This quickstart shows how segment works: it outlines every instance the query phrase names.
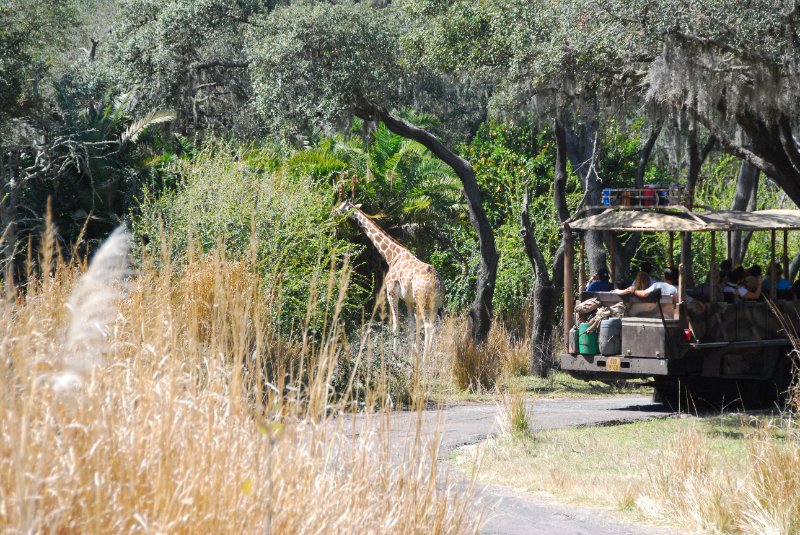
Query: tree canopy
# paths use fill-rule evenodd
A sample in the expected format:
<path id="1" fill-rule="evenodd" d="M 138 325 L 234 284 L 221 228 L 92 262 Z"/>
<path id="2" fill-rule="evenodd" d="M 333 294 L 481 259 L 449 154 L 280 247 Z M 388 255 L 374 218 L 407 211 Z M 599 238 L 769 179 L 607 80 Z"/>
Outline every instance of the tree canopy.
<path id="1" fill-rule="evenodd" d="M 399 235 L 435 262 L 461 262 L 464 267 L 437 266 L 450 274 L 458 303 L 470 302 L 477 341 L 487 333 L 496 286 L 504 303 L 536 288 L 561 285 L 559 224 L 581 204 L 598 205 L 602 187 L 682 182 L 705 203 L 713 189 L 703 181 L 728 175 L 737 195 L 718 195 L 728 206 L 757 207 L 756 196 L 777 195 L 771 182 L 758 186 L 761 170 L 795 202 L 800 201 L 800 154 L 795 136 L 798 117 L 798 3 L 773 0 L 654 0 L 499 0 L 493 3 L 458 0 L 337 1 L 223 0 L 76 0 L 36 3 L 20 0 L 0 7 L 0 176 L 3 190 L 0 221 L 14 230 L 2 246 L 5 262 L 25 257 L 27 238 L 38 235 L 49 195 L 59 196 L 53 217 L 68 236 L 101 236 L 112 224 L 140 209 L 141 202 L 185 187 L 176 162 L 192 159 L 220 136 L 232 143 L 261 143 L 289 160 L 276 166 L 288 174 L 307 173 L 324 183 L 321 196 L 338 187 L 365 201 Z M 594 269 L 608 261 L 605 251 L 614 246 L 619 270 L 635 255 L 654 250 L 652 242 L 593 234 L 586 243 L 589 262 Z M 514 286 L 510 272 L 526 255 L 518 235 L 521 216 L 531 211 L 532 256 L 535 284 Z M 736 238 L 737 256 L 742 256 L 748 240 Z M 556 311 L 542 311 L 548 321 Z"/>

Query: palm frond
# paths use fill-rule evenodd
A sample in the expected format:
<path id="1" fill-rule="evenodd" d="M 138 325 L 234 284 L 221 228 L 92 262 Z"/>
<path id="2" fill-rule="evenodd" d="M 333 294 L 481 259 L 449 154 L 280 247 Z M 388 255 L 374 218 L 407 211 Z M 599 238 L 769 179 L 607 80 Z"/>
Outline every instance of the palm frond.
<path id="1" fill-rule="evenodd" d="M 119 144 L 122 145 L 128 142 L 135 142 L 144 130 L 150 126 L 174 120 L 177 116 L 175 111 L 171 110 L 160 111 L 152 112 L 131 124 L 123 133 L 120 138 Z"/>
<path id="2" fill-rule="evenodd" d="M 373 134 L 373 141 L 370 152 L 372 162 L 371 167 L 376 175 L 378 170 L 382 171 L 387 169 L 387 161 L 401 149 L 405 139 L 393 133 L 382 123 L 381 123 Z"/>

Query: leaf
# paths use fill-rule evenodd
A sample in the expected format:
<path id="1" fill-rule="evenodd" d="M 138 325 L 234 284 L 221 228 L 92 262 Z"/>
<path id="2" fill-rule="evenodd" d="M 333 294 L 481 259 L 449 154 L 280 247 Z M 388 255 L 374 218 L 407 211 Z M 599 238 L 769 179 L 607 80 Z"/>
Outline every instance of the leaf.
<path id="1" fill-rule="evenodd" d="M 242 486 L 242 490 L 245 494 L 246 495 L 251 495 L 252 491 L 252 480 L 249 478 L 243 482 Z"/>
<path id="2" fill-rule="evenodd" d="M 152 125 L 171 121 L 177 118 L 176 112 L 172 110 L 152 112 L 131 124 L 120 137 L 119 144 L 122 145 L 129 141 L 134 142 L 138 139 L 139 135 L 148 127 Z"/>

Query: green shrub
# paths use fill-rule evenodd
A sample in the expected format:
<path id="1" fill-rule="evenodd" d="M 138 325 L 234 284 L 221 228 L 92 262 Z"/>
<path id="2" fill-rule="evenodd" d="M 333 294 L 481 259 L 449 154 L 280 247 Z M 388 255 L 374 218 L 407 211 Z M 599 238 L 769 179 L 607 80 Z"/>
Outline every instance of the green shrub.
<path id="1" fill-rule="evenodd" d="M 341 218 L 332 216 L 336 193 L 331 186 L 317 183 L 308 175 L 283 172 L 275 166 L 275 155 L 264 149 L 234 147 L 219 142 L 202 146 L 191 159 L 173 161 L 169 171 L 176 176 L 177 188 L 160 196 L 146 196 L 142 201 L 132 226 L 138 242 L 157 259 L 163 247 L 168 250 L 172 262 L 183 263 L 195 246 L 207 252 L 220 243 L 232 259 L 250 254 L 264 275 L 265 291 L 279 292 L 281 305 L 275 312 L 285 332 L 301 330 L 303 318 L 308 318 L 310 330 L 319 332 L 329 319 L 326 310 L 333 310 L 342 284 L 348 284 L 348 277 L 343 268 L 348 258 L 358 253 L 358 247 L 340 237 Z M 361 307 L 368 297 L 362 280 L 350 281 L 344 296 L 342 316 L 353 324 L 360 321 Z"/>
<path id="2" fill-rule="evenodd" d="M 336 392 L 347 392 L 359 408 L 365 404 L 370 404 L 376 407 L 383 405 L 398 408 L 410 405 L 413 397 L 413 366 L 408 358 L 409 350 L 406 333 L 398 339 L 399 348 L 398 352 L 393 351 L 393 337 L 390 327 L 385 323 L 371 322 L 366 324 L 352 337 L 353 339 L 339 355 L 333 378 L 333 387 Z"/>

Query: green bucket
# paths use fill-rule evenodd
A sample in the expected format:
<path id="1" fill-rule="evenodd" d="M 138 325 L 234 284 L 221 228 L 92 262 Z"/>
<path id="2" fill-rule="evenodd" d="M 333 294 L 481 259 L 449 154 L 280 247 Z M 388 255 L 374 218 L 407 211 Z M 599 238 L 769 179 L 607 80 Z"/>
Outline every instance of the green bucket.
<path id="1" fill-rule="evenodd" d="M 599 354 L 598 336 L 598 332 L 586 332 L 589 327 L 589 323 L 580 323 L 578 327 L 578 349 L 580 354 L 587 355 L 595 355 Z"/>

